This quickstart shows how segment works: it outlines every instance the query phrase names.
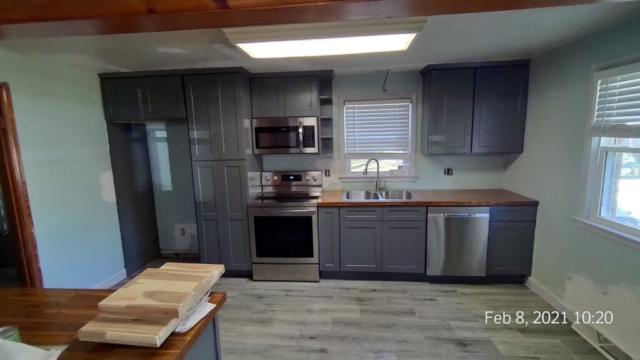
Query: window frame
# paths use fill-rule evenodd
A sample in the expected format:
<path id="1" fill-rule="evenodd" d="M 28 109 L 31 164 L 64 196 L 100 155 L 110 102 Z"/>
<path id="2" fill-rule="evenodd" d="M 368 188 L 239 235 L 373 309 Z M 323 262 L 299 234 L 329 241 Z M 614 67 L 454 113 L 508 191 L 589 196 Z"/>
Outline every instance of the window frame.
<path id="1" fill-rule="evenodd" d="M 625 138 L 640 138 L 640 126 L 630 126 L 622 124 L 609 125 L 597 124 L 595 120 L 597 105 L 598 86 L 600 80 L 631 73 L 640 72 L 640 62 L 634 63 L 601 71 L 593 72 L 593 76 L 589 117 L 587 123 L 585 135 L 585 145 L 583 161 L 583 199 L 578 216 L 573 217 L 578 223 L 579 227 L 634 249 L 640 250 L 640 230 L 630 226 L 600 216 L 603 188 L 605 180 L 605 170 L 607 154 L 614 152 L 640 152 L 640 148 L 620 146 L 601 146 L 602 138 L 610 137 Z"/>
<path id="2" fill-rule="evenodd" d="M 409 155 L 407 159 L 409 163 L 408 169 L 409 171 L 408 175 L 391 175 L 387 172 L 380 171 L 380 179 L 384 181 L 414 181 L 417 179 L 416 174 L 416 146 L 418 106 L 416 93 L 395 93 L 391 94 L 375 94 L 353 95 L 338 98 L 339 113 L 340 161 L 341 172 L 340 179 L 344 182 L 350 182 L 373 181 L 376 176 L 375 165 L 370 165 L 370 170 L 366 176 L 361 173 L 356 173 L 349 171 L 351 159 L 361 159 L 352 155 L 347 156 L 346 151 L 345 126 L 344 109 L 346 102 L 371 101 L 404 100 L 411 100 L 411 106 Z M 405 157 L 396 157 L 390 154 L 380 154 L 371 153 L 364 154 L 363 158 L 375 158 L 379 160 L 390 159 L 401 159 Z"/>

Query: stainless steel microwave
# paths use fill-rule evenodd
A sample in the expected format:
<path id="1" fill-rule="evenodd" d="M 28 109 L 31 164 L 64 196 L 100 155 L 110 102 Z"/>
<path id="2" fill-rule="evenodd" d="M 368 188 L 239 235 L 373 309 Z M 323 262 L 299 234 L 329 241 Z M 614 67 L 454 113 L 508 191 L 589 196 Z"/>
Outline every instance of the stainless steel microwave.
<path id="1" fill-rule="evenodd" d="M 278 118 L 252 119 L 252 124 L 254 151 L 255 154 L 317 154 L 319 149 L 318 142 L 318 117 L 301 117 L 299 118 Z"/>

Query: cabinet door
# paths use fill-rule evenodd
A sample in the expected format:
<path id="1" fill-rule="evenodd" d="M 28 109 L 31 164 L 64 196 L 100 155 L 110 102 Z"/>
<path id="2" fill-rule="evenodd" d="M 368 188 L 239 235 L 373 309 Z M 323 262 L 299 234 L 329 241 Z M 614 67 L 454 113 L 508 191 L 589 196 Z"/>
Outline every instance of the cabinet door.
<path id="1" fill-rule="evenodd" d="M 318 210 L 319 249 L 319 255 L 320 271 L 340 271 L 340 241 L 339 237 L 340 233 L 340 223 L 339 208 L 329 208 L 320 207 Z"/>
<path id="2" fill-rule="evenodd" d="M 140 120 L 144 119 L 143 101 L 143 82 L 141 78 L 120 78 L 118 79 L 102 79 L 101 83 L 105 116 L 106 120 L 113 121 Z"/>
<path id="3" fill-rule="evenodd" d="M 535 222 L 491 222 L 489 226 L 489 236 L 487 266 L 487 274 L 531 275 L 533 250 L 535 227 Z"/>
<path id="4" fill-rule="evenodd" d="M 284 78 L 284 112 L 286 117 L 295 116 L 319 116 L 319 99 L 318 92 L 319 82 L 318 78 L 312 77 L 291 77 L 289 78 Z"/>
<path id="5" fill-rule="evenodd" d="M 214 107 L 219 109 L 219 122 L 214 125 L 217 127 L 216 136 L 218 159 L 223 160 L 241 160 L 245 159 L 245 150 L 242 114 L 242 95 L 240 89 L 239 76 L 235 74 L 226 74 L 213 76 L 214 85 L 214 89 L 217 89 L 217 98 L 218 104 Z M 218 117 L 212 117 L 214 120 Z"/>
<path id="6" fill-rule="evenodd" d="M 223 225 L 224 218 L 218 211 L 224 208 L 220 198 L 222 194 L 218 194 L 215 187 L 216 171 L 216 162 L 210 161 L 196 161 L 192 163 L 196 206 L 197 229 L 201 263 L 220 263 L 221 259 L 220 254 L 220 241 L 219 237 L 220 229 Z"/>
<path id="7" fill-rule="evenodd" d="M 251 80 L 252 118 L 275 117 L 285 117 L 283 79 L 281 78 L 257 78 Z"/>
<path id="8" fill-rule="evenodd" d="M 426 271 L 426 264 L 425 260 L 426 252 L 426 222 L 422 221 L 383 221 L 382 251 L 383 255 L 382 264 L 382 271 L 396 273 L 419 273 L 424 274 Z"/>
<path id="9" fill-rule="evenodd" d="M 246 193 L 247 183 L 245 165 L 244 161 L 195 161 L 193 165 L 196 199 L 198 226 L 198 235 L 201 252 L 201 261 L 209 263 L 223 263 L 228 270 L 251 270 L 251 259 L 246 206 Z"/>
<path id="10" fill-rule="evenodd" d="M 247 183 L 245 161 L 215 161 L 215 167 L 216 171 L 215 184 L 216 193 L 219 194 L 218 199 L 219 213 L 222 219 L 222 225 L 219 229 L 221 261 L 228 270 L 251 270 L 251 260 L 247 210 Z"/>
<path id="11" fill-rule="evenodd" d="M 510 66 L 478 68 L 476 72 L 473 133 L 473 140 L 472 153 L 518 153 L 523 151 L 528 87 L 528 65 Z"/>
<path id="12" fill-rule="evenodd" d="M 187 105 L 187 117 L 189 129 L 189 134 L 191 146 L 191 155 L 193 161 L 202 160 L 218 160 L 218 153 L 216 140 L 218 137 L 216 123 L 218 123 L 220 118 L 220 112 L 217 89 L 213 87 L 213 76 L 209 75 L 194 75 L 192 76 L 185 76 L 184 81 Z"/>
<path id="13" fill-rule="evenodd" d="M 160 256 L 160 249 L 158 239 L 158 231 L 153 184 L 149 158 L 149 150 L 145 125 L 141 124 L 118 123 L 108 122 L 106 125 L 107 129 L 116 199 L 120 228 L 125 267 L 129 276 L 134 274 L 143 269 L 148 264 Z"/>
<path id="14" fill-rule="evenodd" d="M 340 228 L 340 271 L 367 272 L 380 272 L 382 269 L 382 222 L 378 221 L 341 221 Z"/>
<path id="15" fill-rule="evenodd" d="M 425 77 L 425 88 L 428 87 L 428 97 L 427 108 L 424 112 L 427 116 L 427 126 L 423 126 L 423 144 L 427 140 L 428 148 L 428 154 L 448 154 L 471 153 L 471 144 L 474 92 L 474 69 L 446 69 L 430 71 Z M 424 134 L 425 128 L 428 134 Z"/>
<path id="16" fill-rule="evenodd" d="M 156 77 L 148 77 L 144 78 L 145 88 L 143 107 L 144 115 L 145 119 L 160 119 L 185 118 L 185 100 L 183 91 L 182 76 L 158 76 Z"/>

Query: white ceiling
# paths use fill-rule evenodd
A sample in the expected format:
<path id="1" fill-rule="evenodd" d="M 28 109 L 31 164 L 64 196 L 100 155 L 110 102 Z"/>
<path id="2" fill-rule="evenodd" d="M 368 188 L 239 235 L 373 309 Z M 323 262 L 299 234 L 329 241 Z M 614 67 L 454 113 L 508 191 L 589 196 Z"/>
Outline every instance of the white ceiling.
<path id="1" fill-rule="evenodd" d="M 604 4 L 499 12 L 440 16 L 431 17 L 408 51 L 403 52 L 289 59 L 252 59 L 229 42 L 220 29 L 102 36 L 0 41 L 0 50 L 58 61 L 98 73 L 105 72 L 207 67 L 244 67 L 253 72 L 312 70 L 332 69 L 339 73 L 354 73 L 390 69 L 395 71 L 420 69 L 427 64 L 436 63 L 517 59 L 533 57 L 630 17 L 640 14 L 640 1 Z"/>

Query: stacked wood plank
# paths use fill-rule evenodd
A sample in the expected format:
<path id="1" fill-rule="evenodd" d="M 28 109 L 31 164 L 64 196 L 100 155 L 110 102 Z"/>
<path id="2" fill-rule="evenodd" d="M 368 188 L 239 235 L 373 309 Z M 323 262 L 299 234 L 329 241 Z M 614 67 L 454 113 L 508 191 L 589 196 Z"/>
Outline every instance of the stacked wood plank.
<path id="1" fill-rule="evenodd" d="M 179 324 L 193 307 L 210 289 L 224 272 L 224 266 L 215 264 L 198 264 L 168 263 L 158 269 L 147 269 L 121 288 L 99 303 L 100 314 L 78 331 L 79 339 L 85 341 L 100 342 L 153 347 L 159 347 Z"/>

